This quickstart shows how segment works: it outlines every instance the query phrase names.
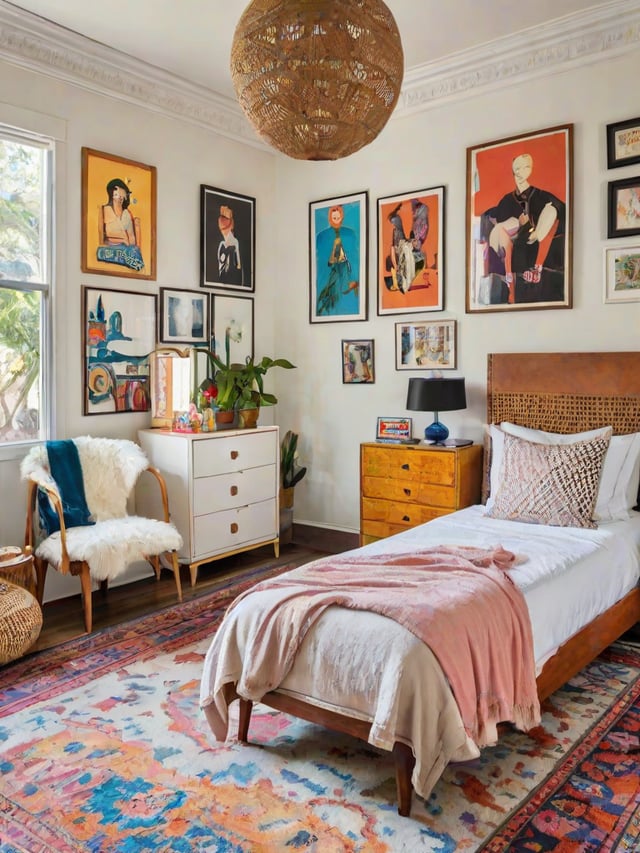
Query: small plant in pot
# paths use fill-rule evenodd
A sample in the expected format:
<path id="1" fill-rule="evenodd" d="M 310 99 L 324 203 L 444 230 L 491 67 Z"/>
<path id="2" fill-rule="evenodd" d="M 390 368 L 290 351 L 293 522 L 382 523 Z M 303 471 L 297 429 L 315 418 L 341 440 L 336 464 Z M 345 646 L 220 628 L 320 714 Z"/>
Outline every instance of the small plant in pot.
<path id="1" fill-rule="evenodd" d="M 298 465 L 297 447 L 299 435 L 289 429 L 285 434 L 281 442 L 281 450 L 280 465 L 281 481 L 280 504 L 281 508 L 291 508 L 293 505 L 294 487 L 305 475 L 308 468 Z"/>
<path id="2" fill-rule="evenodd" d="M 286 369 L 294 369 L 295 365 L 283 358 L 273 359 L 265 355 L 257 364 L 251 356 L 247 356 L 245 363 L 242 367 L 238 377 L 239 395 L 236 407 L 240 412 L 256 412 L 262 406 L 268 406 L 277 404 L 277 397 L 264 390 L 264 376 L 272 367 L 280 367 Z M 240 417 L 246 422 L 251 419 L 246 414 Z M 257 413 L 252 426 L 257 422 Z"/>

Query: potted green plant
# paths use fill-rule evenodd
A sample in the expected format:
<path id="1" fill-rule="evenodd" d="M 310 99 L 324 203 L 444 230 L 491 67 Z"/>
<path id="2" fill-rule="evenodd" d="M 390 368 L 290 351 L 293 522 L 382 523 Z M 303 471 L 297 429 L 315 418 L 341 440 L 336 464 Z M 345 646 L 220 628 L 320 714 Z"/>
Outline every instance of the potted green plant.
<path id="1" fill-rule="evenodd" d="M 252 411 L 254 417 L 250 419 L 247 415 L 241 416 L 241 426 L 254 426 L 257 421 L 257 411 L 260 407 L 277 403 L 276 396 L 264 390 L 264 376 L 270 368 L 279 367 L 292 370 L 296 366 L 284 358 L 273 359 L 267 356 L 256 362 L 252 356 L 247 356 L 244 363 L 230 362 L 230 330 L 228 329 L 225 336 L 225 361 L 211 351 L 206 351 L 213 373 L 212 377 L 206 378 L 199 388 L 204 394 L 207 390 L 214 393 L 214 406 L 220 411 L 233 412 L 237 411 L 241 412 Z"/>
<path id="2" fill-rule="evenodd" d="M 285 434 L 281 442 L 280 469 L 281 478 L 280 501 L 281 508 L 289 508 L 293 507 L 294 487 L 305 475 L 308 468 L 298 465 L 298 459 L 297 448 L 299 435 L 289 429 Z"/>

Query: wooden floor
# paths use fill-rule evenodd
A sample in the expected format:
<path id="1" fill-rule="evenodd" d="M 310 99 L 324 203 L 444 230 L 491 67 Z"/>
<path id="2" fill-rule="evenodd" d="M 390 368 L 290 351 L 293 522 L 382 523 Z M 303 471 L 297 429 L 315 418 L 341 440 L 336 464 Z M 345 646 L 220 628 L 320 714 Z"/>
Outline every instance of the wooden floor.
<path id="1" fill-rule="evenodd" d="M 109 588 L 105 595 L 99 590 L 93 592 L 93 627 L 94 631 L 148 614 L 177 602 L 175 582 L 171 572 L 163 569 L 159 582 L 150 567 L 149 578 L 120 586 Z M 289 544 L 281 546 L 279 558 L 275 558 L 272 546 L 267 546 L 199 566 L 197 584 L 191 588 L 187 566 L 182 566 L 181 577 L 184 602 L 208 593 L 220 580 L 262 564 L 299 565 L 329 553 L 307 545 Z M 43 627 L 37 643 L 32 647 L 31 652 L 46 649 L 84 634 L 83 615 L 80 593 L 78 595 L 52 602 L 45 602 L 43 609 Z"/>

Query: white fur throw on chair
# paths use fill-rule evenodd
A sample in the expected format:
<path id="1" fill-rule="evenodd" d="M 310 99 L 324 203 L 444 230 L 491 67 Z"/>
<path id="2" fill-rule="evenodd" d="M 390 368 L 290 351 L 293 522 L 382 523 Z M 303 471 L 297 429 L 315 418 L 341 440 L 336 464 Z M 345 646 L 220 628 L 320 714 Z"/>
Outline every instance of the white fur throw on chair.
<path id="1" fill-rule="evenodd" d="M 152 556 L 179 549 L 182 545 L 182 538 L 174 525 L 159 520 L 127 515 L 127 501 L 140 474 L 148 468 L 148 460 L 140 447 L 132 441 L 86 437 L 74 438 L 81 464 L 86 500 L 94 525 L 66 528 L 66 540 L 70 561 L 87 561 L 93 579 L 100 581 L 113 579 L 124 572 L 128 564 Z M 21 464 L 22 478 L 55 487 L 49 470 L 46 444 L 32 448 Z M 61 565 L 60 531 L 45 538 L 36 548 L 36 555 L 56 568 Z"/>

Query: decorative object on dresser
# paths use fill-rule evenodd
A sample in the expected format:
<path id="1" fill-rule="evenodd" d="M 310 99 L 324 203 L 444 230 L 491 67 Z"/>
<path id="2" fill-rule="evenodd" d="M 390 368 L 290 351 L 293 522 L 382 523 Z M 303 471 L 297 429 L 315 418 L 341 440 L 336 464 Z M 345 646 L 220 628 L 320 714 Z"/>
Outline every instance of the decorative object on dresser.
<path id="1" fill-rule="evenodd" d="M 459 410 L 466 408 L 465 378 L 411 378 L 409 381 L 406 408 L 413 411 L 432 411 L 434 415 L 434 422 L 425 429 L 425 440 L 433 444 L 442 444 L 448 439 L 449 431 L 447 427 L 439 421 L 439 412 Z M 450 446 L 462 446 L 472 442 L 453 439 Z"/>
<path id="2" fill-rule="evenodd" d="M 399 32 L 393 15 L 382 0 L 369 0 L 365 3 L 348 0 L 322 0 L 311 3 L 298 0 L 252 0 L 244 10 L 235 29 L 231 50 L 231 76 L 242 109 L 259 136 L 270 145 L 290 157 L 303 160 L 333 160 L 348 156 L 373 141 L 386 124 L 399 97 L 404 72 L 404 56 Z"/>
<path id="3" fill-rule="evenodd" d="M 25 550 L 35 548 L 38 602 L 42 603 L 46 576 L 49 564 L 62 573 L 80 576 L 86 633 L 92 631 L 92 582 L 97 581 L 105 591 L 109 582 L 122 574 L 130 563 L 148 560 L 159 579 L 162 564 L 160 558 L 167 558 L 173 571 L 178 597 L 183 600 L 176 551 L 183 544 L 180 535 L 170 520 L 166 486 L 162 475 L 152 467 L 141 448 L 132 441 L 84 436 L 73 439 L 49 442 L 32 448 L 21 463 L 21 478 L 28 481 Z M 153 478 L 141 478 L 153 482 L 157 501 L 157 516 L 129 515 L 127 506 L 130 495 L 143 472 L 149 472 Z"/>
<path id="4" fill-rule="evenodd" d="M 482 471 L 482 448 L 479 444 L 456 448 L 442 448 L 426 445 L 406 446 L 390 444 L 386 445 L 373 442 L 361 444 L 360 463 L 361 494 L 360 544 L 364 545 L 478 502 L 480 498 Z"/>
<path id="5" fill-rule="evenodd" d="M 279 555 L 279 531 L 278 494 L 280 478 L 279 465 L 279 431 L 276 425 L 249 430 L 227 430 L 216 433 L 179 433 L 152 429 L 139 431 L 140 444 L 151 461 L 165 475 L 172 512 L 172 520 L 183 537 L 183 544 L 178 553 L 178 559 L 189 566 L 191 585 L 195 585 L 199 566 L 223 557 L 269 544 L 273 544 L 275 555 Z M 156 496 L 141 482 L 136 493 L 136 505 L 140 510 L 153 515 L 159 510 Z"/>

